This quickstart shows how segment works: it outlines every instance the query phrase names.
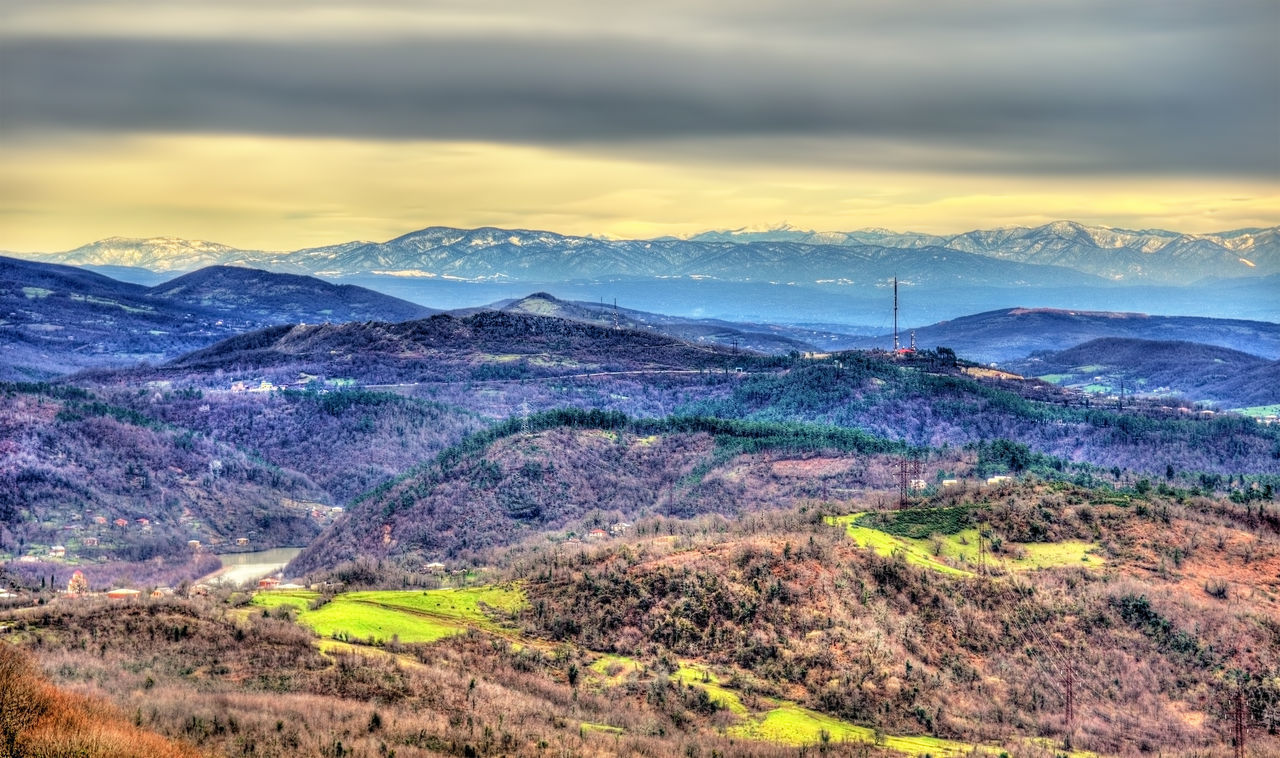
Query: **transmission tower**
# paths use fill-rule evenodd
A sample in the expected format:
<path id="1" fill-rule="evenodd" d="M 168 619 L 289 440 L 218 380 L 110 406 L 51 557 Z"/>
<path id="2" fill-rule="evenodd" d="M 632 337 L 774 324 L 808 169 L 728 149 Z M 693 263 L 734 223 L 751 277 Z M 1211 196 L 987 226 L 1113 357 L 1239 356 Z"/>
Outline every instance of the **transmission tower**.
<path id="1" fill-rule="evenodd" d="M 1074 732 L 1075 709 L 1075 666 L 1073 660 L 1068 660 L 1062 671 L 1062 685 L 1064 693 L 1066 725 L 1068 736 Z"/>
<path id="2" fill-rule="evenodd" d="M 921 479 L 923 466 L 920 460 L 903 456 L 898 462 L 898 479 L 900 496 L 898 505 L 903 506 L 907 505 L 910 493 L 914 491 L 914 482 Z"/>
<path id="3" fill-rule="evenodd" d="M 894 297 L 893 308 L 893 350 L 896 354 L 900 346 L 899 342 L 898 321 L 898 312 L 899 308 L 898 301 L 898 281 L 896 275 L 893 280 L 893 293 Z"/>
<path id="4" fill-rule="evenodd" d="M 523 400 L 520 407 L 521 415 L 521 429 L 524 436 L 530 436 L 530 426 L 529 422 L 530 410 L 529 404 L 527 400 Z"/>
<path id="5" fill-rule="evenodd" d="M 977 550 L 978 554 L 979 574 L 985 576 L 986 574 L 986 555 L 985 544 L 987 523 L 983 522 L 978 525 L 978 548 Z"/>
<path id="6" fill-rule="evenodd" d="M 1247 722 L 1247 714 L 1243 689 L 1238 679 L 1232 699 L 1232 709 L 1234 758 L 1245 758 L 1245 753 Z"/>

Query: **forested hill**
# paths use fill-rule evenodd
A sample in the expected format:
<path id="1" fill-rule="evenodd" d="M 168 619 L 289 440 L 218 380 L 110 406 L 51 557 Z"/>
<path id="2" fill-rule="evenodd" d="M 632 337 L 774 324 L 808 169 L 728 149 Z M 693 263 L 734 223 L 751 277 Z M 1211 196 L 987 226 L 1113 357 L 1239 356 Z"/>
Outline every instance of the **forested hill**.
<path id="1" fill-rule="evenodd" d="M 61 545 L 78 558 L 110 558 L 136 560 L 191 554 L 189 539 L 223 549 L 241 536 L 259 548 L 304 544 L 317 534 L 329 515 L 329 497 L 305 476 L 265 464 L 244 451 L 184 429 L 168 426 L 140 413 L 107 403 L 79 389 L 42 385 L 0 385 L 0 550 L 21 552 Z"/>
<path id="2" fill-rule="evenodd" d="M 874 355 L 846 353 L 824 361 L 805 361 L 785 372 L 759 373 L 746 376 L 719 391 L 677 406 L 678 413 L 728 418 L 799 421 L 861 429 L 876 435 L 936 447 L 1002 439 L 1020 442 L 1035 450 L 1065 459 L 1159 475 L 1172 471 L 1178 476 L 1197 474 L 1280 473 L 1280 430 L 1237 415 L 1198 419 L 1188 408 L 1162 406 L 1160 401 L 1110 401 L 1051 389 L 1041 383 L 1018 381 L 982 381 L 923 365 L 908 366 Z"/>
<path id="3" fill-rule="evenodd" d="M 924 461 L 920 477 L 931 483 L 951 476 L 1036 475 L 1084 482 L 1137 480 L 1122 470 L 1075 464 L 993 436 L 966 446 L 925 449 L 851 428 L 772 421 L 737 421 L 701 415 L 634 420 L 616 412 L 557 410 L 509 420 L 470 437 L 426 463 L 354 500 L 345 515 L 300 556 L 291 571 L 310 571 L 360 556 L 435 558 L 475 557 L 484 551 L 542 532 L 590 522 L 600 525 L 652 515 L 687 517 L 707 513 L 737 513 L 792 506 L 807 499 L 841 498 L 862 490 L 886 491 L 897 487 L 896 464 L 904 455 Z M 1256 457 L 1273 457 L 1278 437 L 1246 437 L 1255 423 L 1159 422 L 1100 412 L 1095 419 L 1076 421 L 1101 441 L 1114 432 L 1114 459 L 1164 452 L 1166 484 L 1212 487 L 1225 484 L 1220 476 L 1172 471 L 1202 447 L 1272 444 L 1271 450 L 1247 453 Z M 1233 464 L 1240 451 L 1219 453 Z"/>
<path id="4" fill-rule="evenodd" d="M 222 369 L 250 368 L 288 373 L 300 371 L 357 377 L 366 383 L 552 376 L 596 372 L 687 370 L 724 367 L 733 355 L 732 349 L 691 343 L 652 332 L 622 329 L 532 314 L 485 311 L 461 318 L 441 314 L 427 319 L 393 324 L 376 322 L 335 325 L 303 325 L 272 328 L 233 338 L 173 361 L 164 371 L 176 376 Z"/>
<path id="5" fill-rule="evenodd" d="M 138 394 L 127 389 L 109 394 L 110 400 L 158 421 L 252 453 L 266 463 L 305 475 L 339 505 L 399 474 L 490 423 L 489 419 L 467 409 L 395 394 L 348 389 L 334 392 L 293 391 L 241 393 L 192 390 Z"/>
<path id="6" fill-rule="evenodd" d="M 907 446 L 855 430 L 788 424 L 755 423 L 693 418 L 631 419 L 618 413 L 555 411 L 513 420 L 473 436 L 424 465 L 356 500 L 341 519 L 297 558 L 290 571 L 302 573 L 361 556 L 455 557 L 514 542 L 542 531 L 560 529 L 592 516 L 601 526 L 654 514 L 685 517 L 706 513 L 736 513 L 787 506 L 837 490 L 891 486 L 895 457 L 912 451 Z M 938 471 L 970 470 L 957 454 L 938 458 L 929 466 Z"/>
<path id="7" fill-rule="evenodd" d="M 1280 362 L 1226 348 L 1190 342 L 1107 338 L 1090 341 L 1066 350 L 1039 355 L 1008 365 L 1009 369 L 1027 375 L 1039 376 L 1060 385 L 1080 387 L 1112 393 L 1180 395 L 1196 401 L 1210 401 L 1227 408 L 1280 404 Z"/>

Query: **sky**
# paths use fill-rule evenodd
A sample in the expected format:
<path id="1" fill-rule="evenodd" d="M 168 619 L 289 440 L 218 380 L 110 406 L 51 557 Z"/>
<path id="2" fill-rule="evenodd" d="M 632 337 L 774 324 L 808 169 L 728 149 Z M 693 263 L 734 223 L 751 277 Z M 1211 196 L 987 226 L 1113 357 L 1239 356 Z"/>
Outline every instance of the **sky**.
<path id="1" fill-rule="evenodd" d="M 825 231 L 880 227 L 940 234 L 1066 219 L 1113 226 L 1203 232 L 1280 224 L 1280 4 L 1272 0 L 869 0 L 649 0 L 645 3 L 566 0 L 177 1 L 173 0 L 0 0 L 0 250 L 59 251 L 108 236 L 180 236 L 258 249 L 291 249 L 355 239 L 382 240 L 429 225 L 518 227 L 629 238 L 782 224 Z"/>

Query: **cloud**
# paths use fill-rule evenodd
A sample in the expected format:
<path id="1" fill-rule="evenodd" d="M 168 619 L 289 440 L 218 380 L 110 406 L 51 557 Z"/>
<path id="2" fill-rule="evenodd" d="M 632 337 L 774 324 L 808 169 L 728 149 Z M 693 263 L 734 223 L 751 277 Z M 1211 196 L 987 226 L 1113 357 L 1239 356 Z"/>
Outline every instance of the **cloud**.
<path id="1" fill-rule="evenodd" d="M 0 134 L 13 141 L 56 132 L 246 134 L 392 140 L 470 140 L 576 148 L 646 158 L 812 165 L 889 166 L 910 170 L 1060 174 L 1165 174 L 1273 177 L 1280 173 L 1280 56 L 1271 40 L 1280 12 L 1274 3 L 1112 3 L 728 2 L 646 5 L 643 11 L 559 0 L 550 4 L 374 2 L 354 16 L 343 3 L 315 3 L 291 26 L 271 13 L 299 12 L 295 4 L 157 4 L 141 2 L 6 4 L 7 36 L 0 44 Z M 72 13 L 97 8 L 78 22 Z"/>

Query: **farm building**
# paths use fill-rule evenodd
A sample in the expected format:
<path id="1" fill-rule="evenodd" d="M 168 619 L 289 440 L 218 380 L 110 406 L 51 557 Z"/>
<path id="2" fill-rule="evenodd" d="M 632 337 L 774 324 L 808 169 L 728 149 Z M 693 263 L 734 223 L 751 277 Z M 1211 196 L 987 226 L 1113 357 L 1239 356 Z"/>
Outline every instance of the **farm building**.
<path id="1" fill-rule="evenodd" d="M 280 579 L 277 577 L 266 577 L 258 580 L 258 589 L 263 590 L 268 590 L 277 589 L 280 584 Z"/>
<path id="2" fill-rule="evenodd" d="M 107 597 L 111 599 L 120 600 L 138 599 L 141 594 L 141 590 L 121 588 L 108 591 Z"/>

